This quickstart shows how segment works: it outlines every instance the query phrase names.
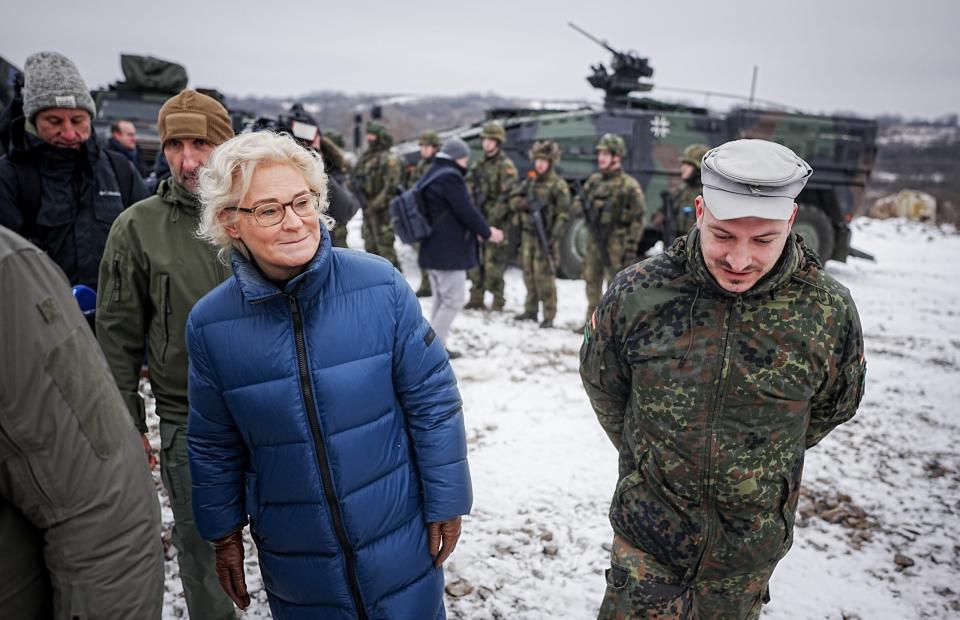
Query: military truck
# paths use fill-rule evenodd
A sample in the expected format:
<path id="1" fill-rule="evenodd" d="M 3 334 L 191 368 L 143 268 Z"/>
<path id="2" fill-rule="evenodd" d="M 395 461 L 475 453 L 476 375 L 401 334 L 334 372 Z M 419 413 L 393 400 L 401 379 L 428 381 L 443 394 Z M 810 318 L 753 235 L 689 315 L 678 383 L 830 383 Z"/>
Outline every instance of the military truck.
<path id="1" fill-rule="evenodd" d="M 635 93 L 650 91 L 653 85 L 645 80 L 654 74 L 646 58 L 617 51 L 602 41 L 595 40 L 613 53 L 612 74 L 602 65 L 593 66 L 588 82 L 606 93 L 603 108 L 548 113 L 543 110 L 501 110 L 487 116 L 502 121 L 507 134 L 504 150 L 522 171 L 533 167 L 526 154 L 536 140 L 549 139 L 558 142 L 563 155 L 557 171 L 570 182 L 583 182 L 596 168 L 595 144 L 605 132 L 622 135 L 629 149 L 622 168 L 638 179 L 645 191 L 648 223 L 653 213 L 662 210 L 661 192 L 679 184 L 679 156 L 686 146 L 699 142 L 711 147 L 736 138 L 761 138 L 787 145 L 811 164 L 815 172 L 798 199 L 800 206 L 794 228 L 822 258 L 843 261 L 850 255 L 864 255 L 851 248 L 849 223 L 861 200 L 875 159 L 877 127 L 875 121 L 851 117 L 825 116 L 743 107 L 722 114 L 705 108 L 663 102 Z M 572 218 L 560 246 L 560 275 L 570 278 L 579 278 L 588 230 L 582 218 Z M 479 121 L 475 126 L 443 132 L 458 135 L 470 144 L 474 157 L 482 157 Z M 661 237 L 661 231 L 648 226 L 643 251 Z"/>
<path id="2" fill-rule="evenodd" d="M 160 108 L 168 99 L 187 87 L 188 79 L 187 72 L 182 65 L 148 56 L 121 54 L 121 66 L 125 79 L 114 83 L 107 88 L 91 91 L 98 111 L 93 124 L 99 138 L 105 141 L 110 137 L 110 125 L 116 121 L 125 120 L 131 121 L 137 129 L 138 147 L 142 173 L 147 174 L 152 170 L 160 149 L 159 137 L 156 124 Z M 197 91 L 217 99 L 229 111 L 234 130 L 239 132 L 250 119 L 250 112 L 229 110 L 224 95 L 214 88 L 197 88 Z"/>
<path id="3" fill-rule="evenodd" d="M 188 79 L 186 69 L 181 65 L 149 56 L 121 54 L 121 64 L 124 80 L 118 81 L 105 88 L 91 91 L 98 113 L 92 124 L 100 140 L 107 141 L 110 136 L 110 125 L 115 122 L 125 120 L 132 122 L 136 128 L 141 173 L 147 174 L 151 171 L 160 149 L 159 138 L 156 125 L 159 111 L 165 101 L 187 86 Z"/>

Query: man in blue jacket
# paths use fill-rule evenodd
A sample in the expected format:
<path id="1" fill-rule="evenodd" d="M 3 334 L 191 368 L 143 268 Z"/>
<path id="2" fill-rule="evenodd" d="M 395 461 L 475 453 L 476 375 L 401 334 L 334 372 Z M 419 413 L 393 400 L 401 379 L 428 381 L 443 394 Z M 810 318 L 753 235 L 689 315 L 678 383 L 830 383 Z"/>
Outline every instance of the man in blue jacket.
<path id="1" fill-rule="evenodd" d="M 471 199 L 464 178 L 471 153 L 468 146 L 461 138 L 454 137 L 445 141 L 432 166 L 421 182 L 422 196 L 433 231 L 429 238 L 421 242 L 418 264 L 427 272 L 434 295 L 434 303 L 430 322 L 441 342 L 445 345 L 451 324 L 464 303 L 467 270 L 479 265 L 478 239 L 500 244 L 503 240 L 503 232 L 495 227 L 490 227 Z M 452 353 L 450 357 L 458 357 L 458 353 Z"/>

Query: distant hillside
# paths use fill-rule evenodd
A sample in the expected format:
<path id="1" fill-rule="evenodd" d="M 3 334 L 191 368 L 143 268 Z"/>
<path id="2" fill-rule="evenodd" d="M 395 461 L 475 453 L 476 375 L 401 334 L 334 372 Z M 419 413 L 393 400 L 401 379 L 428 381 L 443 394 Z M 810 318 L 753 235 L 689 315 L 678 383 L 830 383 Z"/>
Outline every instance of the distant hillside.
<path id="1" fill-rule="evenodd" d="M 880 125 L 877 162 L 867 191 L 868 204 L 877 198 L 897 192 L 902 189 L 914 189 L 924 191 L 934 196 L 938 204 L 938 222 L 960 225 L 960 128 L 956 114 L 937 121 L 904 121 L 897 119 L 877 119 Z"/>

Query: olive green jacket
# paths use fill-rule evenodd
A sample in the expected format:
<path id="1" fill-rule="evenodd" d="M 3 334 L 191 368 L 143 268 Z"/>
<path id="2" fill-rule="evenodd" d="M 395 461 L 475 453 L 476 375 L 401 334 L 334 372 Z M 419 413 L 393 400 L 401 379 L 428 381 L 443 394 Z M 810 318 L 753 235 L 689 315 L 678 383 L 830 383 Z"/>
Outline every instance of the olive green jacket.
<path id="1" fill-rule="evenodd" d="M 862 395 L 865 371 L 860 320 L 850 293 L 823 269 L 816 258 L 792 233 L 777 265 L 749 291 L 738 295 L 723 290 L 708 272 L 701 254 L 697 228 L 661 255 L 649 258 L 619 274 L 588 325 L 581 351 L 581 377 L 598 419 L 620 452 L 620 477 L 609 514 L 615 531 L 689 583 L 700 577 L 711 579 L 756 571 L 773 565 L 790 548 L 805 451 L 855 414 Z"/>
<path id="2" fill-rule="evenodd" d="M 6 228 L 0 227 L 0 426 L 0 616 L 6 618 L 160 619 L 163 601 L 164 563 L 159 502 L 141 441 L 130 420 L 99 347 L 71 292 L 65 275 L 46 254 Z"/>
<path id="3" fill-rule="evenodd" d="M 144 403 L 138 391 L 140 372 L 147 341 L 150 347 L 147 358 L 152 391 L 156 399 L 156 411 L 161 418 L 185 425 L 188 411 L 187 386 L 188 360 L 185 341 L 185 327 L 188 314 L 197 301 L 231 274 L 231 269 L 217 258 L 215 247 L 196 237 L 199 221 L 198 199 L 169 178 L 161 183 L 155 195 L 131 206 L 116 219 L 110 231 L 100 269 L 96 322 L 97 336 L 125 402 L 139 430 L 146 433 Z"/>

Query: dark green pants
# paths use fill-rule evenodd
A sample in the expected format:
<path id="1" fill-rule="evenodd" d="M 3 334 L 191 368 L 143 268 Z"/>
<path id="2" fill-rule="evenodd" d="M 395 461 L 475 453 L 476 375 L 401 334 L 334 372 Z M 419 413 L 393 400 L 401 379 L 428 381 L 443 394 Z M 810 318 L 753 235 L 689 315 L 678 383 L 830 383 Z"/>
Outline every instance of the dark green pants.
<path id="1" fill-rule="evenodd" d="M 190 618 L 194 619 L 235 620 L 234 605 L 221 588 L 215 570 L 215 555 L 212 543 L 202 539 L 197 531 L 192 510 L 191 493 L 191 479 L 188 463 L 186 426 L 161 420 L 160 424 L 161 444 L 161 477 L 169 498 L 175 523 L 171 540 L 177 549 L 180 574 Z"/>
<path id="2" fill-rule="evenodd" d="M 631 546 L 625 539 L 615 534 L 611 556 L 611 567 L 606 574 L 607 587 L 597 620 L 756 620 L 759 615 L 773 567 L 749 574 L 728 576 L 718 579 L 699 579 L 690 584 L 684 584 L 678 577 L 648 554 Z"/>

